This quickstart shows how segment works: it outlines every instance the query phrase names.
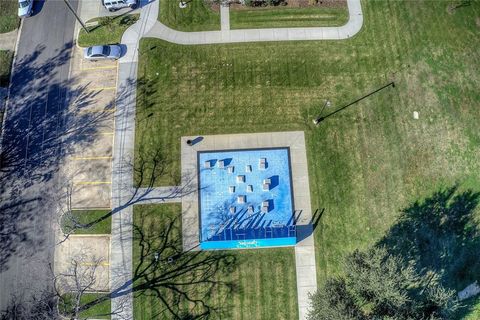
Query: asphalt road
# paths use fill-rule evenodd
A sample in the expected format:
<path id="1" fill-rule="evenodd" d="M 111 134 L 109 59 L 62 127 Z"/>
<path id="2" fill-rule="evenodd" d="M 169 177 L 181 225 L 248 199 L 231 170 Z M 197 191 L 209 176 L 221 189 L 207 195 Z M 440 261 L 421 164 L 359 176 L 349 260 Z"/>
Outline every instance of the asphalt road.
<path id="1" fill-rule="evenodd" d="M 61 160 L 64 155 L 65 132 L 68 128 L 67 113 L 67 98 L 71 95 L 68 77 L 75 19 L 62 0 L 35 0 L 34 16 L 24 20 L 16 58 L 5 122 L 0 179 L 0 310 L 4 309 L 10 302 L 13 296 L 29 296 L 51 286 L 51 274 L 49 266 L 53 261 L 55 239 L 53 228 L 56 217 L 56 209 L 62 182 L 58 171 Z M 70 0 L 72 7 L 77 8 L 77 0 Z"/>

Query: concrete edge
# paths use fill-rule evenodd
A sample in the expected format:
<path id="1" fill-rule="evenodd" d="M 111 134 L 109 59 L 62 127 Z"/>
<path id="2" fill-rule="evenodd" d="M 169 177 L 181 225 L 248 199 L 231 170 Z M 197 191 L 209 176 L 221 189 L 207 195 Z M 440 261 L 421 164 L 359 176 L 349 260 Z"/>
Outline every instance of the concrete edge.
<path id="1" fill-rule="evenodd" d="M 21 19 L 20 22 L 20 26 L 18 29 L 17 37 L 14 49 L 14 55 L 12 61 L 10 73 L 9 83 L 7 91 L 7 98 L 5 104 L 5 109 L 0 130 L 0 155 L 2 154 L 3 146 L 3 142 L 6 119 L 10 97 L 10 93 L 11 89 L 15 63 L 16 62 L 19 42 L 23 27 L 23 19 Z"/>

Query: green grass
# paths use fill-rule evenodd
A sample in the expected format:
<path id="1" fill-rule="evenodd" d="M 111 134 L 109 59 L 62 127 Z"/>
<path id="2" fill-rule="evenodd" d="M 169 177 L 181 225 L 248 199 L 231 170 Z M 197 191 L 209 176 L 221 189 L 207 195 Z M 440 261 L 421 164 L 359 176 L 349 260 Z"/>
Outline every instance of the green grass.
<path id="1" fill-rule="evenodd" d="M 18 8 L 18 2 L 11 0 L 2 0 L 0 3 L 0 34 L 9 32 L 14 30 L 18 28 L 20 19 L 19 20 L 17 12 Z"/>
<path id="2" fill-rule="evenodd" d="M 80 223 L 85 224 L 92 222 L 104 216 L 111 211 L 107 210 L 72 210 L 72 214 Z M 111 234 L 111 217 L 108 217 L 100 222 L 93 225 L 92 227 L 83 229 L 76 229 L 74 233 L 77 234 Z M 62 227 L 65 233 L 72 229 L 72 223 L 68 220 L 63 222 Z"/>
<path id="3" fill-rule="evenodd" d="M 140 15 L 136 14 L 134 15 L 123 15 L 112 18 L 96 18 L 88 21 L 90 22 L 99 21 L 99 25 L 95 26 L 89 27 L 90 32 L 88 34 L 81 28 L 78 40 L 78 45 L 82 47 L 97 45 L 120 43 L 123 34 L 126 30 L 129 27 L 137 21 Z"/>
<path id="4" fill-rule="evenodd" d="M 210 256 L 223 257 L 228 254 L 229 261 L 234 261 L 233 265 L 228 268 L 220 269 L 207 279 L 217 282 L 230 282 L 234 284 L 233 292 L 228 291 L 226 285 L 216 284 L 209 293 L 210 284 L 202 283 L 184 287 L 183 289 L 192 290 L 193 297 L 200 298 L 208 305 L 215 308 L 220 308 L 220 313 L 215 313 L 208 319 L 270 319 L 275 313 L 275 319 L 297 319 L 296 285 L 294 253 L 293 248 L 279 248 L 277 249 L 217 251 L 202 252 L 193 260 L 197 262 Z M 159 236 L 164 234 L 169 226 L 172 230 L 169 237 L 169 241 L 176 250 L 181 250 L 181 206 L 177 204 L 167 204 L 163 205 L 143 205 L 134 207 L 134 225 L 144 232 L 144 240 L 140 242 L 137 231 L 133 247 L 134 271 L 142 257 L 140 243 L 151 243 L 152 252 L 157 251 L 160 243 Z M 159 298 L 150 290 L 134 292 L 134 319 L 170 319 L 174 318 L 165 309 Z M 165 299 L 185 315 L 192 306 L 184 299 L 176 300 L 176 296 L 172 290 L 168 290 L 164 287 L 158 286 L 159 291 Z M 190 276 L 197 280 L 203 267 L 198 267 L 183 277 L 175 277 L 167 280 L 171 283 L 188 282 Z M 162 268 L 155 267 L 156 276 L 170 275 L 174 274 L 170 269 L 162 273 Z M 160 260 L 173 254 L 175 250 L 171 249 L 164 255 L 160 253 Z M 134 288 L 144 282 L 142 278 L 134 282 Z"/>
<path id="5" fill-rule="evenodd" d="M 231 29 L 262 28 L 285 27 L 306 27 L 329 26 L 340 26 L 345 24 L 348 20 L 348 11 L 347 7 L 331 8 L 311 7 L 303 8 L 269 7 L 265 8 L 254 8 L 246 10 L 230 10 L 230 21 Z"/>
<path id="6" fill-rule="evenodd" d="M 91 318 L 100 319 L 110 319 L 111 307 L 110 299 L 98 304 L 80 313 L 80 319 L 87 319 Z M 59 307 L 60 312 L 65 315 L 68 313 L 68 310 L 71 310 L 73 306 L 73 295 L 69 294 L 65 294 L 63 297 L 65 302 L 60 302 Z M 82 296 L 81 300 L 81 304 L 84 305 L 96 299 L 102 295 L 98 293 L 87 293 Z"/>
<path id="7" fill-rule="evenodd" d="M 141 40 L 137 110 L 136 151 L 137 156 L 160 146 L 167 161 L 167 174 L 157 184 L 170 185 L 180 176 L 180 136 L 294 130 L 306 131 L 312 209 L 326 208 L 315 233 L 317 275 L 319 283 L 340 271 L 339 266 L 346 253 L 375 244 L 395 222 L 401 210 L 441 189 L 458 183 L 463 190 L 469 188 L 480 192 L 480 133 L 478 129 L 480 98 L 480 53 L 476 45 L 479 31 L 476 20 L 480 13 L 480 1 L 475 1 L 451 14 L 446 11 L 449 2 L 414 1 L 362 1 L 365 23 L 361 32 L 350 40 L 340 41 L 240 44 L 205 46 L 180 46 L 152 39 Z M 384 90 L 329 118 L 316 127 L 311 123 L 328 97 L 333 104 L 326 112 L 334 110 L 387 83 L 395 78 L 396 87 Z M 419 111 L 419 120 L 413 119 L 413 111 Z M 467 286 L 459 281 L 457 289 Z"/>
<path id="8" fill-rule="evenodd" d="M 9 51 L 0 51 L 0 87 L 4 87 L 8 86 L 10 78 L 10 73 L 13 56 L 13 52 Z"/>
<path id="9" fill-rule="evenodd" d="M 220 30 L 220 13 L 215 12 L 206 5 L 203 0 L 198 0 L 188 1 L 187 7 L 183 9 L 179 9 L 179 0 L 162 0 L 160 3 L 159 21 L 171 28 L 182 31 L 203 31 Z"/>

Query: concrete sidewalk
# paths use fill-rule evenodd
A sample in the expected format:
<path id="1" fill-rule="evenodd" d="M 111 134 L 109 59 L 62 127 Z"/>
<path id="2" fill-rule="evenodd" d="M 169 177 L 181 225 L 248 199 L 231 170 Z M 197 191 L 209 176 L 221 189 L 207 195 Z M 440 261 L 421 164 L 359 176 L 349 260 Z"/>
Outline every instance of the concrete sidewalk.
<path id="1" fill-rule="evenodd" d="M 133 189 L 133 170 L 135 127 L 135 115 L 136 93 L 138 49 L 140 39 L 153 25 L 157 18 L 158 12 L 158 0 L 142 6 L 139 21 L 128 29 L 123 35 L 121 43 L 127 45 L 127 52 L 119 61 L 118 69 L 117 100 L 115 115 L 115 136 L 112 169 L 112 208 L 120 210 L 112 216 L 110 275 L 110 288 L 112 293 L 111 308 L 114 313 L 111 319 L 133 319 L 133 306 L 132 281 L 133 275 L 132 254 L 133 232 L 133 207 L 130 203 Z"/>
<path id="2" fill-rule="evenodd" d="M 220 7 L 221 26 L 221 30 L 224 31 L 229 31 L 230 29 L 230 17 L 229 13 L 230 11 L 229 4 L 226 4 L 222 3 Z"/>
<path id="3" fill-rule="evenodd" d="M 16 43 L 18 31 L 20 29 L 16 29 L 16 30 L 6 33 L 0 34 L 0 50 L 5 50 L 14 51 Z"/>
<path id="4" fill-rule="evenodd" d="M 318 40 L 339 40 L 351 38 L 361 30 L 363 23 L 363 16 L 361 6 L 361 0 L 347 0 L 349 12 L 349 21 L 345 25 L 338 27 L 319 27 L 297 28 L 276 28 L 254 29 L 227 30 L 223 22 L 221 31 L 187 32 L 178 31 L 170 28 L 157 21 L 150 31 L 145 35 L 148 37 L 154 37 L 174 43 L 188 45 L 229 43 L 250 42 L 283 41 Z"/>

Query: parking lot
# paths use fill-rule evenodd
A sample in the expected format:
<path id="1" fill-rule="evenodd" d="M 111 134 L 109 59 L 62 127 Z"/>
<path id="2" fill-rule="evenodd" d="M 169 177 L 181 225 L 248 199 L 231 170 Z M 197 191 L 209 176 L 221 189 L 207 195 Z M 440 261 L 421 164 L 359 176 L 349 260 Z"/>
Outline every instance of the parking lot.
<path id="1" fill-rule="evenodd" d="M 72 130 L 75 130 L 75 138 L 69 149 L 66 164 L 66 170 L 68 182 L 72 187 L 72 196 L 71 209 L 110 208 L 111 188 L 111 163 L 114 134 L 114 119 L 117 73 L 117 61 L 98 61 L 94 62 L 83 59 L 83 50 L 75 47 L 70 77 L 74 82 L 74 94 L 70 97 L 71 105 L 69 124 L 74 124 Z"/>
<path id="2" fill-rule="evenodd" d="M 93 282 L 88 291 L 109 291 L 109 285 L 110 246 L 110 236 L 106 235 L 71 235 L 68 239 L 61 243 L 57 248 L 55 254 L 55 271 L 57 275 L 73 274 L 75 268 L 80 278 L 76 279 L 73 277 L 60 277 L 62 289 L 71 288 L 75 288 L 74 280 L 78 280 L 84 283 Z"/>

